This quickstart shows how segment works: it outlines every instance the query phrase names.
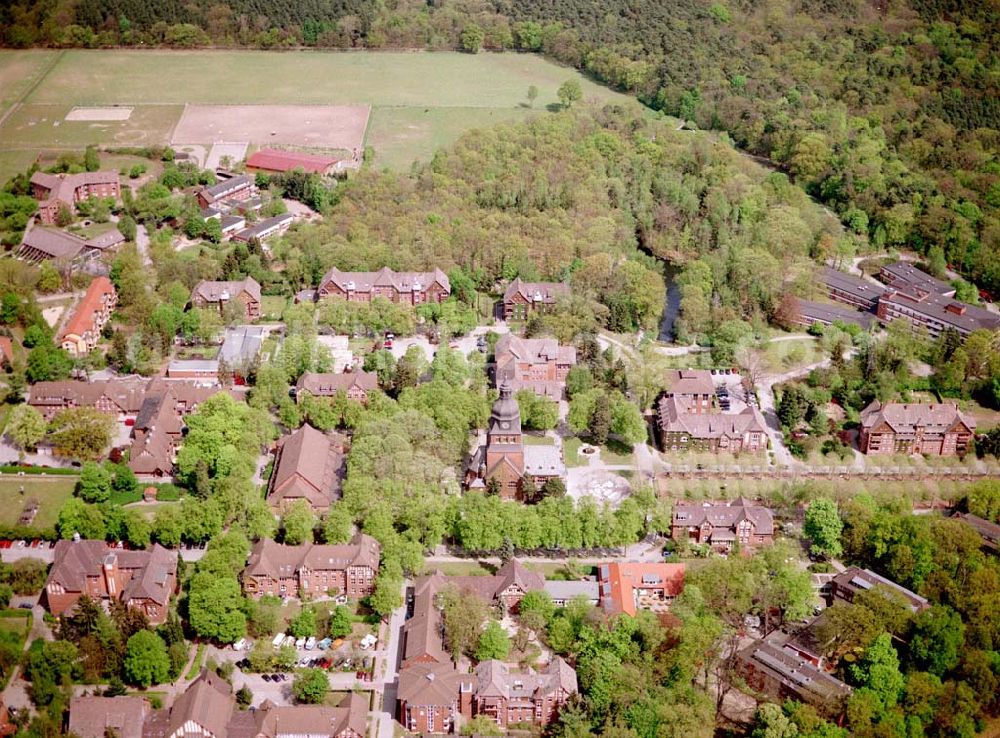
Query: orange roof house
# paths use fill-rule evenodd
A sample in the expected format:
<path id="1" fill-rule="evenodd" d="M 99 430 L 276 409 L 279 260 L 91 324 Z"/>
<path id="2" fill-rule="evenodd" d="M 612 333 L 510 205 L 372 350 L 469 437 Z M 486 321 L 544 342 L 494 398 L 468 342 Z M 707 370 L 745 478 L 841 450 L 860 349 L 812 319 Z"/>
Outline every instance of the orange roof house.
<path id="1" fill-rule="evenodd" d="M 681 592 L 684 586 L 685 564 L 626 562 L 611 562 L 598 567 L 598 577 L 600 596 L 600 605 L 607 614 L 614 615 L 624 613 L 634 617 L 639 609 L 647 609 L 657 612 L 664 611 Z"/>
<path id="2" fill-rule="evenodd" d="M 113 285 L 107 277 L 99 276 L 93 280 L 83 298 L 61 332 L 60 345 L 74 357 L 84 355 L 93 349 L 99 340 L 101 331 L 117 304 L 117 294 Z"/>

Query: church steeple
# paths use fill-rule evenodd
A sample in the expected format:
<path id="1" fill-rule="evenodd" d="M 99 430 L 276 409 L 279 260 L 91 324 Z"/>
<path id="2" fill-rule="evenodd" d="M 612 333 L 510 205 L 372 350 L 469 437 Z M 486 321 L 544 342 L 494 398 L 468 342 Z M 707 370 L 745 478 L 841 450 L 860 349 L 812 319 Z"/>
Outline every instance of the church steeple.
<path id="1" fill-rule="evenodd" d="M 499 387 L 500 395 L 498 399 L 493 405 L 489 427 L 489 436 L 517 436 L 517 442 L 520 442 L 521 430 L 521 424 L 519 406 L 514 398 L 509 383 L 504 382 Z M 500 441 L 504 443 L 511 443 L 511 441 Z"/>

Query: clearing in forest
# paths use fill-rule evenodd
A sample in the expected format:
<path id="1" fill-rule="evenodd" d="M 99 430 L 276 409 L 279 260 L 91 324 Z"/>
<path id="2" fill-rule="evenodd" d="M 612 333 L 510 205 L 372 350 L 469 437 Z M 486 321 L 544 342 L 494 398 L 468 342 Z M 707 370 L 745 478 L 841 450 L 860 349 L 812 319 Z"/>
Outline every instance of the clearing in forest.
<path id="1" fill-rule="evenodd" d="M 181 143 L 201 145 L 207 151 L 216 140 L 253 141 L 257 138 L 222 129 L 232 126 L 260 127 L 262 120 L 231 120 L 238 108 L 226 107 L 220 119 L 200 119 L 194 130 L 206 139 L 182 141 L 194 120 L 183 113 L 187 106 L 258 106 L 359 107 L 371 110 L 363 129 L 354 113 L 335 123 L 325 135 L 342 148 L 340 136 L 375 148 L 375 164 L 404 170 L 416 159 L 427 160 L 436 148 L 448 144 L 468 129 L 517 120 L 558 108 L 557 88 L 570 77 L 579 80 L 586 100 L 623 103 L 631 99 L 591 81 L 574 70 L 552 63 L 537 55 L 513 53 L 396 52 L 95 50 L 71 50 L 63 52 L 0 52 L 0 116 L 19 102 L 0 126 L 0 177 L 7 178 L 40 151 L 77 150 L 90 143 L 119 146 Z M 74 120 L 73 109 L 130 106 L 133 113 L 125 120 Z M 269 133 L 259 143 L 282 143 Z M 534 85 L 538 97 L 529 103 L 527 92 Z M 297 134 L 312 135 L 303 128 Z"/>

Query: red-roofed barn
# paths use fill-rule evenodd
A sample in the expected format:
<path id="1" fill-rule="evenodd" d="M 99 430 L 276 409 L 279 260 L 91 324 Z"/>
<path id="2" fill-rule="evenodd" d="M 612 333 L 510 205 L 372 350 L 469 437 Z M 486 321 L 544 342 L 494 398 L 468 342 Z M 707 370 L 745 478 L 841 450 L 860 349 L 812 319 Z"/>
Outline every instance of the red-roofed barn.
<path id="1" fill-rule="evenodd" d="M 284 151 L 266 148 L 259 150 L 248 157 L 246 164 L 248 170 L 269 173 L 282 173 L 300 170 L 306 173 L 313 173 L 323 175 L 330 175 L 338 171 L 341 160 L 335 157 L 288 151 Z"/>

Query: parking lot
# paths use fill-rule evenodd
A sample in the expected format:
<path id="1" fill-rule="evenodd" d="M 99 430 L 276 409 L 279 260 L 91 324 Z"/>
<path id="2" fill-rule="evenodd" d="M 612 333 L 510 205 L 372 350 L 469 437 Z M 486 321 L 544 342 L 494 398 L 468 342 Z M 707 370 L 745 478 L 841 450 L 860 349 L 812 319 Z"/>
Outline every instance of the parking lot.
<path id="1" fill-rule="evenodd" d="M 749 396 L 743 386 L 743 376 L 737 373 L 726 374 L 718 370 L 712 377 L 716 392 L 715 404 L 722 413 L 738 414 L 748 407 L 748 398 L 752 403 L 756 403 L 756 398 Z"/>

